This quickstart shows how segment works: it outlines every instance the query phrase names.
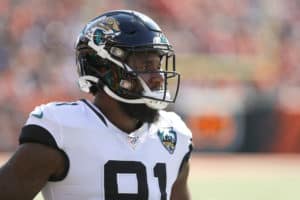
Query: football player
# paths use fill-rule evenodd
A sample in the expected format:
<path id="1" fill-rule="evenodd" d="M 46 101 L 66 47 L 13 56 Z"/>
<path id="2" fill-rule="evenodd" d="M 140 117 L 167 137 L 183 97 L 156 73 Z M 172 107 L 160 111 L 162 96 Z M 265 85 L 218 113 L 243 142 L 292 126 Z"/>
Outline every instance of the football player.
<path id="1" fill-rule="evenodd" d="M 191 139 L 191 133 L 179 116 L 172 112 L 163 111 L 169 103 L 175 102 L 179 86 L 180 75 L 176 72 L 175 63 L 175 54 L 165 35 L 154 21 L 145 15 L 135 11 L 119 10 L 106 13 L 90 21 L 79 35 L 76 45 L 76 57 L 80 88 L 84 91 L 94 95 L 94 102 L 84 99 L 73 102 L 54 102 L 36 107 L 31 113 L 21 132 L 19 140 L 20 145 L 12 157 L 0 170 L 0 199 L 18 199 L 27 200 L 32 199 L 41 189 L 45 200 L 188 200 L 190 197 L 187 183 L 189 170 L 189 159 L 192 148 Z"/>

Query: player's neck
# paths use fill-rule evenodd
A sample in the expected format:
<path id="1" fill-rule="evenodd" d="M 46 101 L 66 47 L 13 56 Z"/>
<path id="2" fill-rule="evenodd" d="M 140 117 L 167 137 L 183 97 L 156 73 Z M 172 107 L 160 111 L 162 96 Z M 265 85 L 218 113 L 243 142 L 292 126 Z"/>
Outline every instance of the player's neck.
<path id="1" fill-rule="evenodd" d="M 127 133 L 130 133 L 137 129 L 140 124 L 138 120 L 131 118 L 125 113 L 122 110 L 117 102 L 109 97 L 105 95 L 101 95 L 95 97 L 94 103 L 101 111 L 106 117 L 109 121 L 121 130 Z"/>

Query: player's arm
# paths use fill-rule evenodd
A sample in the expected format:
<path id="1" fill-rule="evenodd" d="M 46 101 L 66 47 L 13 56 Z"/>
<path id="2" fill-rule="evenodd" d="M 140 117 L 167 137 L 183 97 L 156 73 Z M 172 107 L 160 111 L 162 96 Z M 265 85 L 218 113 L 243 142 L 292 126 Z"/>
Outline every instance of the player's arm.
<path id="1" fill-rule="evenodd" d="M 189 166 L 189 161 L 186 161 L 183 165 L 179 175 L 173 185 L 171 195 L 171 200 L 189 200 L 191 199 L 189 190 L 188 185 Z"/>
<path id="2" fill-rule="evenodd" d="M 41 144 L 35 143 L 26 143 L 19 146 L 17 150 L 14 154 L 5 165 L 0 168 L 0 199 L 11 200 L 32 200 L 34 197 L 42 188 L 51 177 L 58 177 L 64 173 L 64 168 L 65 162 L 63 154 L 58 150 L 54 148 Z"/>

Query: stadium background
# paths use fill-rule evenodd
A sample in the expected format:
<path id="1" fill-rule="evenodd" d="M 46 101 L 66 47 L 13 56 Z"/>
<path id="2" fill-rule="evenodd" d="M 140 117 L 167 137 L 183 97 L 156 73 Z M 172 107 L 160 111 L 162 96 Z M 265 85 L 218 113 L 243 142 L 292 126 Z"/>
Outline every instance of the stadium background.
<path id="1" fill-rule="evenodd" d="M 52 100 L 65 101 L 82 98 L 83 93 L 78 90 L 74 53 L 74 45 L 77 35 L 87 21 L 100 13 L 112 9 L 134 9 L 149 15 L 157 21 L 175 48 L 178 61 L 177 66 L 182 75 L 181 91 L 177 103 L 169 108 L 179 113 L 193 131 L 195 150 L 193 155 L 191 184 L 194 198 L 214 200 L 219 199 L 296 199 L 300 194 L 295 188 L 300 182 L 299 164 L 300 138 L 300 1 L 296 0 L 187 0 L 183 2 L 178 0 L 167 1 L 159 0 L 117 0 L 113 1 L 93 0 L 0 0 L 0 152 L 13 152 L 17 145 L 18 134 L 29 113 L 35 106 Z"/>

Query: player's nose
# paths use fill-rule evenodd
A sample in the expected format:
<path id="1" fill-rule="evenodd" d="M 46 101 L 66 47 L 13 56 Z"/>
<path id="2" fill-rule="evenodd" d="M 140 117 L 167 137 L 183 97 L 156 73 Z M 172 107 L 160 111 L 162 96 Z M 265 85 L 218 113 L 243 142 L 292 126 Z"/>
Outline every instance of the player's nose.
<path id="1" fill-rule="evenodd" d="M 156 73 L 152 73 L 150 78 L 147 82 L 148 85 L 151 90 L 159 90 L 164 82 L 164 78 L 162 74 L 158 72 Z"/>

